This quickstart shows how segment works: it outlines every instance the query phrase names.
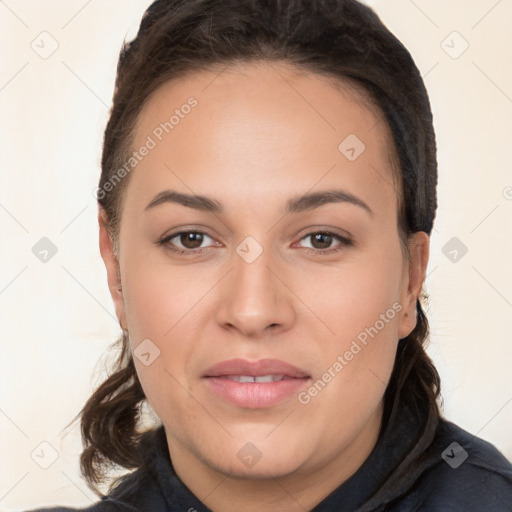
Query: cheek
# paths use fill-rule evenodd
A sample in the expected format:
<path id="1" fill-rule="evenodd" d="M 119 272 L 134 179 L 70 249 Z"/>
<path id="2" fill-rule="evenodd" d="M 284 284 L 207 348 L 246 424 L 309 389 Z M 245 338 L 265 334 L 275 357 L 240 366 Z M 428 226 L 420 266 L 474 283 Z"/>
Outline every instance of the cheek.
<path id="1" fill-rule="evenodd" d="M 336 345 L 339 340 L 352 340 L 378 322 L 377 326 L 387 336 L 397 336 L 400 305 L 400 296 L 402 272 L 402 261 L 399 252 L 391 247 L 383 247 L 357 256 L 346 264 L 319 268 L 301 278 L 300 292 L 313 310 L 328 328 L 329 334 Z M 382 328 L 381 315 L 385 315 L 385 328 Z"/>
<path id="2" fill-rule="evenodd" d="M 347 267 L 330 267 L 324 278 L 327 285 L 322 294 L 318 284 L 310 295 L 311 307 L 329 330 L 324 330 L 317 367 L 318 391 L 312 390 L 313 394 L 322 392 L 323 399 L 317 401 L 316 406 L 320 407 L 321 403 L 344 404 L 340 408 L 336 407 L 329 410 L 328 414 L 336 415 L 348 410 L 364 412 L 360 403 L 376 404 L 384 392 L 393 368 L 398 339 L 400 312 L 403 308 L 399 301 L 400 297 L 402 262 L 400 253 L 390 247 L 383 246 L 380 251 L 375 251 Z M 308 276 L 308 284 L 318 283 L 321 276 Z M 347 418 L 342 421 L 353 421 Z"/>
<path id="3" fill-rule="evenodd" d="M 123 290 L 127 319 L 131 331 L 142 337 L 153 337 L 157 340 L 164 340 L 171 337 L 176 328 L 180 328 L 189 321 L 189 317 L 194 315 L 194 308 L 204 294 L 204 285 L 200 273 L 196 272 L 192 275 L 182 267 L 151 260 L 143 254 L 132 253 L 125 263 L 125 272 Z"/>
<path id="4" fill-rule="evenodd" d="M 193 410 L 190 394 L 191 390 L 188 373 L 197 346 L 196 342 L 200 337 L 205 320 L 211 317 L 211 311 L 204 310 L 209 304 L 205 293 L 215 285 L 216 278 L 211 271 L 193 270 L 187 267 L 172 265 L 161 261 L 149 261 L 151 257 L 132 247 L 132 252 L 124 260 L 123 292 L 130 342 L 139 379 L 150 404 L 159 416 L 164 417 L 180 404 L 180 410 Z M 150 347 L 148 352 L 158 354 L 148 366 L 144 357 L 138 358 L 139 344 Z M 181 416 L 184 421 L 188 413 L 185 413 Z"/>

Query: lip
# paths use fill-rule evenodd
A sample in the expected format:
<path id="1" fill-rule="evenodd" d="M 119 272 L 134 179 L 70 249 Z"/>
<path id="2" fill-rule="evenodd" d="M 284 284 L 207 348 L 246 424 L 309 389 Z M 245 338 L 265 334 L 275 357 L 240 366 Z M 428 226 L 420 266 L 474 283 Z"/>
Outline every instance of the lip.
<path id="1" fill-rule="evenodd" d="M 219 397 L 238 407 L 257 409 L 270 407 L 298 393 L 310 380 L 310 376 L 304 371 L 286 362 L 274 359 L 264 359 L 254 362 L 242 359 L 234 359 L 218 363 L 208 369 L 203 376 L 205 382 L 209 390 Z M 263 383 L 244 383 L 231 380 L 227 377 L 234 375 L 264 376 L 269 375 L 281 375 L 285 378 L 279 381 Z"/>
<path id="2" fill-rule="evenodd" d="M 306 372 L 290 364 L 280 360 L 274 359 L 264 359 L 254 362 L 243 359 L 232 359 L 218 363 L 206 370 L 204 377 L 219 377 L 231 375 L 250 375 L 254 376 L 275 375 L 283 375 L 290 378 L 299 378 L 310 377 Z"/>

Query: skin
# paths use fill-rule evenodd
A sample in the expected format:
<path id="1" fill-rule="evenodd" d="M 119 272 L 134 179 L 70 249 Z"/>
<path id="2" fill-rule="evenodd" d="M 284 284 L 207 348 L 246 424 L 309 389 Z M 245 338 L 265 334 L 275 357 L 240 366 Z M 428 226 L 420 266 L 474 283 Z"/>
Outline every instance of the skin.
<path id="1" fill-rule="evenodd" d="M 397 226 L 397 195 L 392 183 L 388 127 L 354 90 L 282 64 L 255 63 L 229 68 L 220 74 L 202 71 L 161 86 L 146 103 L 136 125 L 133 148 L 139 148 L 158 125 L 193 95 L 199 104 L 132 170 L 123 203 L 119 239 L 119 262 L 114 255 L 104 210 L 99 210 L 100 248 L 119 322 L 129 333 L 132 350 L 147 338 L 159 348 L 160 356 L 148 367 L 135 358 L 137 373 L 150 404 L 164 424 L 173 466 L 186 486 L 213 511 L 310 510 L 356 471 L 374 448 L 381 424 L 384 391 L 392 371 L 398 340 L 410 334 L 416 323 L 416 301 L 424 281 L 429 253 L 429 237 L 422 231 L 410 237 L 411 261 L 402 255 Z M 370 327 L 397 302 L 402 308 L 307 405 L 300 403 L 295 394 L 273 407 L 254 409 L 236 407 L 211 393 L 200 375 L 214 363 L 237 357 L 255 361 L 265 358 L 281 359 L 306 371 L 312 378 L 305 389 L 324 374 L 364 329 Z M 374 213 L 347 202 L 330 203 L 306 212 L 283 214 L 287 200 L 297 195 L 332 188 L 343 188 L 363 200 Z M 170 202 L 145 211 L 153 196 L 165 189 L 211 197 L 224 204 L 224 213 L 205 212 Z M 348 134 L 356 134 L 367 148 L 355 161 L 349 161 L 337 148 Z M 247 236 L 252 236 L 264 250 L 254 262 L 248 264 L 235 250 Z M 181 230 L 208 232 L 196 245 L 177 236 L 164 247 L 155 242 Z M 249 468 L 236 455 L 249 441 L 261 452 L 261 459 Z M 345 246 L 335 238 L 322 244 L 310 235 L 327 230 L 351 238 L 354 244 Z M 201 255 L 176 255 L 168 246 L 183 249 L 205 248 Z M 340 249 L 325 256 L 320 253 L 334 247 Z"/>

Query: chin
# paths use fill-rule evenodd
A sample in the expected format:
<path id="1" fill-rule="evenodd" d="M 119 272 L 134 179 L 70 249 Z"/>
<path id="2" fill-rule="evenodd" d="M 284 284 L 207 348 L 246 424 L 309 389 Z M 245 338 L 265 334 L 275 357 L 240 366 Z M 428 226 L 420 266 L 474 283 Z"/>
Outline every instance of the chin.
<path id="1" fill-rule="evenodd" d="M 218 472 L 234 479 L 245 480 L 266 480 L 286 477 L 296 472 L 302 465 L 298 460 L 283 460 L 283 456 L 278 460 L 265 460 L 261 459 L 251 467 L 246 467 L 237 460 L 234 462 L 229 463 L 225 460 L 211 461 L 218 464 L 208 464 Z"/>
<path id="2" fill-rule="evenodd" d="M 258 479 L 281 478 L 292 474 L 301 468 L 308 457 L 308 453 L 302 453 L 300 444 L 286 446 L 282 443 L 278 444 L 270 443 L 253 443 L 249 441 L 236 441 L 224 443 L 213 443 L 204 449 L 200 457 L 206 465 L 218 472 L 237 479 Z"/>

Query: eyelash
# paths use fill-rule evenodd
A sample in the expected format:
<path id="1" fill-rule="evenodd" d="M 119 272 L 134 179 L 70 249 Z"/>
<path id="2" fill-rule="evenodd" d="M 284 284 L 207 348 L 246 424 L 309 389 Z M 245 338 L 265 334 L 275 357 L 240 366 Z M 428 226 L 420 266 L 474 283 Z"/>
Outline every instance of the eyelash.
<path id="1" fill-rule="evenodd" d="M 309 253 L 314 253 L 314 255 L 319 255 L 323 256 L 339 251 L 344 247 L 352 246 L 353 244 L 352 240 L 346 237 L 340 235 L 333 232 L 319 230 L 321 231 L 313 231 L 302 237 L 300 241 L 317 234 L 319 234 L 331 236 L 339 241 L 340 245 L 332 248 L 324 249 L 304 248 Z M 168 235 L 158 242 L 157 245 L 166 247 L 177 255 L 194 255 L 201 254 L 210 247 L 195 249 L 185 249 L 185 250 L 173 248 L 169 241 L 183 234 L 191 234 L 189 233 L 205 235 L 213 239 L 213 237 L 206 232 L 191 230 L 185 230 Z"/>

